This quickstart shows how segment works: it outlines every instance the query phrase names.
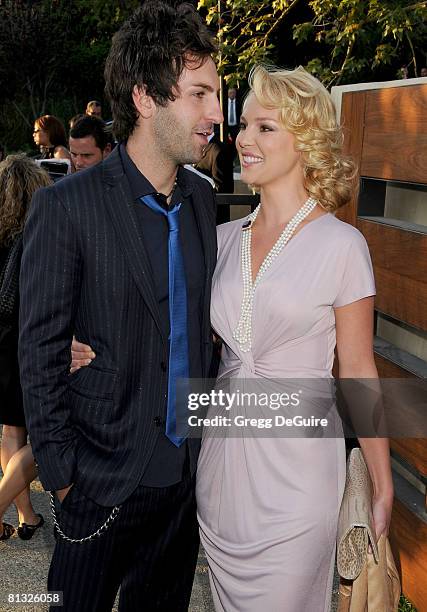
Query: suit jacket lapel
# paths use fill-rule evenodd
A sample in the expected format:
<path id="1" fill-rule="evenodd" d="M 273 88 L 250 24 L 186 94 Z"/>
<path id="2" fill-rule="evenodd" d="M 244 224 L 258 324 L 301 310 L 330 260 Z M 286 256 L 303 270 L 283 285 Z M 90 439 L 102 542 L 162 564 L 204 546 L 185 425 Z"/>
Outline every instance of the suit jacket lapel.
<path id="1" fill-rule="evenodd" d="M 133 198 L 128 181 L 124 173 L 122 164 L 117 147 L 103 163 L 103 179 L 105 184 L 104 199 L 106 207 L 120 243 L 136 285 L 152 316 L 166 346 L 168 342 L 163 333 L 160 318 L 158 303 L 154 290 L 154 283 L 147 253 L 141 236 L 138 227 Z"/>

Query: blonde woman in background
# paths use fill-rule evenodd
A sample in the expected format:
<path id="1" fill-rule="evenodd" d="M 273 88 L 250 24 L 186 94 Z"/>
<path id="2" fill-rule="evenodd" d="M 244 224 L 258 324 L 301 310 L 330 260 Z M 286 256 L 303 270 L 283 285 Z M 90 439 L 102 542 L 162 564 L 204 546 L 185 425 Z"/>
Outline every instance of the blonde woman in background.
<path id="1" fill-rule="evenodd" d="M 331 379 L 335 345 L 338 353 L 341 378 L 377 378 L 372 346 L 373 332 L 374 280 L 367 244 L 357 229 L 336 219 L 332 213 L 349 201 L 354 187 L 355 166 L 341 154 L 341 137 L 330 96 L 320 82 L 301 68 L 289 71 L 258 66 L 250 75 L 250 91 L 242 112 L 240 130 L 236 143 L 241 163 L 241 180 L 259 189 L 261 206 L 247 218 L 218 226 L 218 259 L 212 287 L 211 319 L 214 330 L 223 340 L 219 379 Z M 337 520 L 345 482 L 345 447 L 340 421 L 335 422 L 336 437 L 295 439 L 252 435 L 204 437 L 198 465 L 197 498 L 201 538 L 208 558 L 212 591 L 217 612 L 329 612 L 332 588 Z M 373 512 L 377 536 L 388 531 L 393 497 L 388 441 L 383 439 L 359 439 L 375 489 Z"/>
<path id="2" fill-rule="evenodd" d="M 0 482 L 0 540 L 5 540 L 12 536 L 16 528 L 2 521 L 4 514 L 14 499 L 18 514 L 19 523 L 18 532 L 19 538 L 28 540 L 43 523 L 43 517 L 35 512 L 30 500 L 29 485 L 36 475 L 36 468 L 30 446 L 27 442 L 27 437 L 17 355 L 18 329 L 18 307 L 19 303 L 18 290 L 20 259 L 22 248 L 22 232 L 33 194 L 40 188 L 51 184 L 48 174 L 29 158 L 23 154 L 8 156 L 0 165 L 0 422 L 3 426 L 1 444 L 1 464 L 3 476 Z"/>

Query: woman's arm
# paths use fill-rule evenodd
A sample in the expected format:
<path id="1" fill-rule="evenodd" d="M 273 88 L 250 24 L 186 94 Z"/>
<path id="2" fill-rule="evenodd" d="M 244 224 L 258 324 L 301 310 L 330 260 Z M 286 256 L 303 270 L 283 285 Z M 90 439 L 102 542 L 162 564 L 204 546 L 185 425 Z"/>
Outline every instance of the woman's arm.
<path id="1" fill-rule="evenodd" d="M 373 321 L 374 297 L 368 297 L 335 309 L 336 330 L 339 371 L 339 378 L 362 379 L 379 379 L 373 355 Z M 383 533 L 387 534 L 390 522 L 393 500 L 393 486 L 390 461 L 389 442 L 387 438 L 359 438 L 359 442 L 363 452 L 372 481 L 374 490 L 373 509 L 376 534 L 378 538 Z"/>

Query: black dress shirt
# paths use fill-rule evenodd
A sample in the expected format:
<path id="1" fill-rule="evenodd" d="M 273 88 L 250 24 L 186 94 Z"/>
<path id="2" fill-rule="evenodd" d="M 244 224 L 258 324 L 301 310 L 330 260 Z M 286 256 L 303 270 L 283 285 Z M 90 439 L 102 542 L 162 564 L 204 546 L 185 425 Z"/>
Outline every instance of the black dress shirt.
<path id="1" fill-rule="evenodd" d="M 192 187 L 186 184 L 183 172 L 180 168 L 177 175 L 177 183 L 171 199 L 171 206 L 182 201 L 179 213 L 180 234 L 187 288 L 187 319 L 190 378 L 201 378 L 201 328 L 204 280 L 205 276 L 204 255 L 191 197 Z M 125 174 L 129 182 L 135 203 L 140 232 L 147 252 L 153 275 L 153 281 L 165 337 L 169 336 L 170 327 L 169 312 L 169 302 L 168 245 L 169 230 L 167 217 L 157 213 L 141 202 L 140 197 L 150 194 L 154 195 L 159 203 L 167 210 L 168 206 L 164 195 L 158 193 L 129 157 L 124 144 L 120 144 L 120 153 Z M 144 486 L 160 487 L 169 486 L 182 480 L 184 472 L 188 470 L 188 451 L 186 442 L 179 448 L 172 444 L 165 434 L 166 416 L 167 407 L 165 402 L 164 415 L 159 428 L 159 436 L 152 456 L 141 481 Z"/>

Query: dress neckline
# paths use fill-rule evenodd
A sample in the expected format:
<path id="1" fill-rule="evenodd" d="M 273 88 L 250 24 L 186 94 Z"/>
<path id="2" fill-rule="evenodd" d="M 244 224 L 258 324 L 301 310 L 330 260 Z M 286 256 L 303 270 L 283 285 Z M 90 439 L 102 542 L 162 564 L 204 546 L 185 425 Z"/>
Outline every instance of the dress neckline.
<path id="1" fill-rule="evenodd" d="M 280 255 L 288 250 L 289 250 L 289 245 L 295 241 L 300 234 L 304 232 L 305 229 L 318 221 L 323 218 L 331 216 L 331 213 L 327 212 L 321 215 L 310 221 L 301 227 L 291 238 L 284 247 L 279 254 Z M 241 251 L 241 238 L 240 236 L 239 245 L 239 254 Z M 269 253 L 271 253 L 271 251 L 277 243 L 279 241 L 276 241 Z M 252 268 L 250 272 L 253 283 L 254 281 L 252 274 Z M 241 261 L 241 256 L 239 258 Z M 252 262 L 252 256 L 251 259 Z M 258 277 L 258 272 L 257 275 Z"/>

